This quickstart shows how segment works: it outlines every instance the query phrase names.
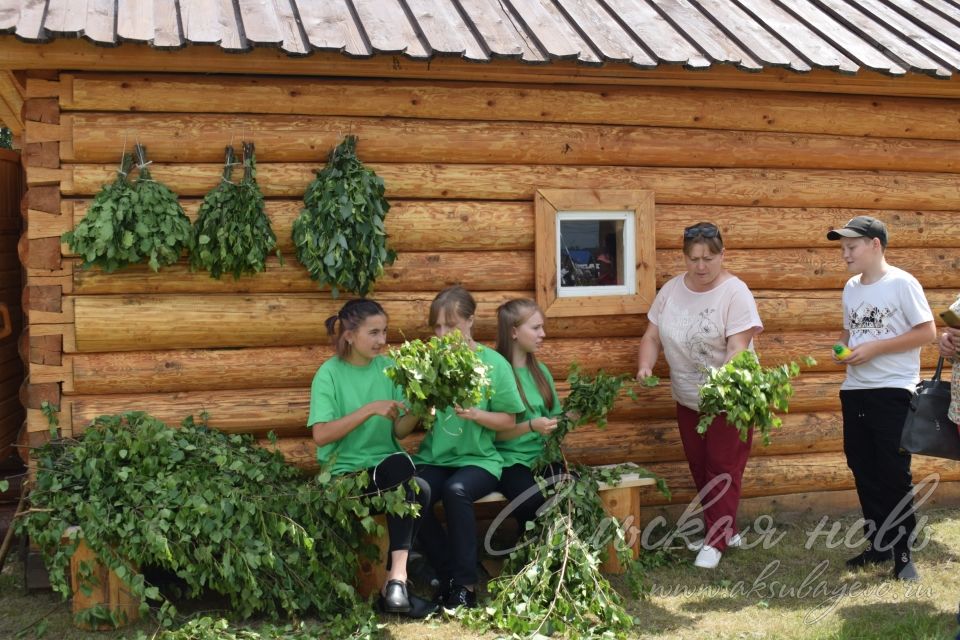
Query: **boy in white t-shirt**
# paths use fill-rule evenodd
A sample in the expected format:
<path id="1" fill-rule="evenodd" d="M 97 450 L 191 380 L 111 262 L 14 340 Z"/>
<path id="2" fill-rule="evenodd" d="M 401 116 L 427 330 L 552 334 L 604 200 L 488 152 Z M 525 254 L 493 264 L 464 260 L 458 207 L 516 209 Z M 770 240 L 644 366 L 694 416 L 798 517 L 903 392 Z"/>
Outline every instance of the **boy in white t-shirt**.
<path id="1" fill-rule="evenodd" d="M 841 363 L 847 365 L 847 375 L 840 392 L 843 417 L 844 453 L 853 475 L 865 522 L 865 534 L 869 542 L 866 550 L 846 563 L 849 567 L 859 567 L 894 560 L 894 578 L 915 581 L 919 576 L 911 560 L 909 542 L 916 526 L 912 497 L 911 456 L 900 448 L 900 439 L 912 392 L 919 380 L 921 346 L 936 339 L 935 323 L 921 285 L 912 275 L 887 263 L 884 254 L 889 239 L 884 222 L 868 216 L 856 216 L 843 227 L 828 232 L 827 239 L 840 241 L 848 271 L 855 274 L 845 285 L 842 296 L 844 315 L 841 339 L 852 351 Z"/>

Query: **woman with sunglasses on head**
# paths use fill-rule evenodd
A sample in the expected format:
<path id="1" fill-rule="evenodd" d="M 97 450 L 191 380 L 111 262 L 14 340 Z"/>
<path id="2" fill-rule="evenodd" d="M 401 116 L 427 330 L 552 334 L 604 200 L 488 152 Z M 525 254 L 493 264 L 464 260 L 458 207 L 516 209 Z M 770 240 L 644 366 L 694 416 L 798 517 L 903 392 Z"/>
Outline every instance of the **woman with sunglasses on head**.
<path id="1" fill-rule="evenodd" d="M 532 469 L 543 452 L 544 438 L 557 428 L 557 418 L 562 412 L 552 376 L 547 368 L 535 357 L 545 337 L 544 316 L 539 306 L 533 300 L 521 298 L 508 301 L 498 308 L 497 351 L 511 364 L 525 409 L 517 418 L 515 428 L 497 433 L 496 446 L 503 458 L 503 469 L 498 488 L 510 502 L 508 506 L 520 526 L 521 536 L 527 522 L 534 519 L 537 511 L 545 502 Z M 548 478 L 564 472 L 562 465 L 556 464 L 544 470 L 543 475 Z"/>
<path id="2" fill-rule="evenodd" d="M 491 395 L 478 406 L 451 408 L 438 413 L 434 425 L 424 438 L 414 458 L 419 476 L 431 486 L 431 502 L 424 514 L 419 533 L 419 541 L 440 582 L 437 599 L 445 608 L 476 607 L 476 587 L 479 582 L 476 525 L 473 502 L 496 489 L 502 471 L 503 459 L 494 444 L 496 432 L 515 429 L 515 415 L 525 410 L 509 363 L 497 352 L 475 342 L 472 336 L 476 307 L 476 302 L 467 290 L 458 285 L 442 290 L 431 303 L 429 321 L 438 337 L 458 330 L 467 345 L 478 350 L 479 359 L 487 366 Z M 439 500 L 443 501 L 447 524 L 446 532 L 435 516 L 432 506 Z"/>
<path id="3" fill-rule="evenodd" d="M 399 517 L 390 514 L 386 516 L 389 539 L 386 580 L 377 603 L 382 611 L 420 618 L 436 610 L 434 605 L 409 593 L 407 587 L 407 561 L 417 527 L 430 500 L 430 489 L 426 482 L 414 476 L 415 468 L 410 458 L 396 441 L 412 432 L 418 420 L 413 414 L 405 413 L 401 392 L 383 372 L 391 361 L 381 353 L 386 344 L 387 316 L 381 305 L 367 298 L 347 302 L 337 314 L 327 319 L 325 325 L 337 352 L 318 369 L 312 383 L 308 424 L 317 447 L 317 459 L 333 476 L 367 470 L 370 477 L 369 494 L 390 490 L 407 483 L 406 495 L 408 503 L 420 505 L 420 516 Z M 408 486 L 411 479 L 419 486 L 418 492 Z"/>
<path id="4" fill-rule="evenodd" d="M 642 339 L 639 353 L 638 380 L 650 376 L 662 348 L 670 370 L 671 391 L 676 404 L 678 424 L 685 455 L 704 510 L 705 540 L 688 544 L 691 549 L 699 552 L 694 565 L 701 568 L 715 568 L 727 546 L 739 546 L 740 538 L 735 528 L 743 474 L 752 441 L 752 430 L 745 443 L 740 440 L 738 430 L 727 424 L 724 415 L 718 416 L 702 436 L 695 430 L 699 419 L 699 390 L 710 367 L 719 367 L 739 353 L 752 347 L 752 341 L 763 329 L 753 296 L 746 284 L 723 268 L 724 247 L 720 231 L 713 223 L 701 222 L 684 229 L 683 248 L 686 270 L 663 285 L 648 312 L 648 327 Z"/>

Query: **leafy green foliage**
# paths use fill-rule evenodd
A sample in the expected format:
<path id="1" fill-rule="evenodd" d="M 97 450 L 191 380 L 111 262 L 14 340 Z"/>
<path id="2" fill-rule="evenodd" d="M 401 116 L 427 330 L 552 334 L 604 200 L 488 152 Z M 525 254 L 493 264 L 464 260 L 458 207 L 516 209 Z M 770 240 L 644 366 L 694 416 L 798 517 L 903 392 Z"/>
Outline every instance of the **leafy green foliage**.
<path id="1" fill-rule="evenodd" d="M 157 635 L 151 636 L 149 640 L 342 640 L 379 637 L 380 625 L 371 609 L 357 603 L 357 611 L 348 611 L 345 615 L 329 620 L 322 625 L 310 624 L 300 621 L 280 625 L 270 624 L 262 625 L 258 628 L 235 628 L 224 618 L 199 617 L 189 621 L 177 630 L 165 630 Z M 148 640 L 148 636 L 141 632 L 133 640 Z M 361 621 L 360 627 L 355 624 L 356 619 Z"/>
<path id="2" fill-rule="evenodd" d="M 625 390 L 629 395 L 634 396 L 632 389 L 625 387 L 630 378 L 625 375 L 610 375 L 601 370 L 593 377 L 583 375 L 576 364 L 572 364 L 568 378 L 570 390 L 563 402 L 563 412 L 558 418 L 557 427 L 545 440 L 543 453 L 536 467 L 541 468 L 564 459 L 561 446 L 568 433 L 578 427 L 593 422 L 600 428 L 605 427 L 607 414 L 613 407 L 617 397 Z"/>
<path id="3" fill-rule="evenodd" d="M 5 480 L 0 480 L 0 494 L 9 490 L 9 481 Z"/>
<path id="4" fill-rule="evenodd" d="M 384 219 L 390 206 L 384 195 L 384 182 L 373 171 L 366 168 L 355 154 L 356 137 L 348 136 L 332 152 L 327 165 L 307 188 L 304 197 L 305 207 L 294 223 L 292 235 L 298 259 L 308 270 L 310 277 L 322 285 L 329 284 L 335 297 L 341 288 L 364 296 L 369 292 L 377 278 L 383 275 L 385 266 L 394 263 L 396 253 L 387 247 Z"/>
<path id="5" fill-rule="evenodd" d="M 640 383 L 645 387 L 651 388 L 659 385 L 660 380 L 659 376 L 651 375 L 645 377 Z"/>
<path id="6" fill-rule="evenodd" d="M 252 274 L 264 271 L 267 254 L 276 249 L 276 238 L 265 210 L 264 199 L 256 180 L 256 163 L 253 143 L 244 143 L 244 177 L 238 185 L 230 181 L 234 160 L 234 151 L 231 146 L 226 147 L 225 167 L 220 184 L 205 195 L 192 231 L 190 246 L 190 260 L 192 269 L 204 268 L 210 272 L 211 277 L 219 279 L 222 273 L 230 272 L 236 280 L 243 274 Z"/>
<path id="7" fill-rule="evenodd" d="M 128 265 L 146 261 L 153 271 L 177 261 L 190 239 L 190 222 L 178 203 L 177 195 L 164 185 L 151 179 L 144 147 L 137 145 L 136 150 L 139 163 L 139 176 L 132 186 L 127 178 L 133 159 L 128 153 L 124 155 L 117 178 L 112 184 L 105 185 L 95 197 L 86 215 L 74 230 L 63 234 L 62 239 L 84 260 L 83 269 L 95 265 L 109 273 Z"/>
<path id="8" fill-rule="evenodd" d="M 53 588 L 67 597 L 70 593 L 67 568 L 79 535 L 143 602 L 140 612 L 145 613 L 151 603 L 158 605 L 161 623 L 174 624 L 176 611 L 168 596 L 148 583 L 136 567 L 156 567 L 173 573 L 185 583 L 185 596 L 193 597 L 208 589 L 227 597 L 235 614 L 245 618 L 257 613 L 295 618 L 309 611 L 353 630 L 369 623 L 369 608 L 358 607 L 353 583 L 359 555 L 375 551 L 362 534 L 381 530 L 371 515 L 375 510 L 404 514 L 412 512 L 401 489 L 368 497 L 362 496 L 369 482 L 366 472 L 332 478 L 326 471 L 307 481 L 279 455 L 257 447 L 249 436 L 227 435 L 187 419 L 177 430 L 145 414 L 133 412 L 117 416 L 102 416 L 86 429 L 81 440 L 54 440 L 35 451 L 37 466 L 36 486 L 30 495 L 31 508 L 17 526 L 42 548 Z M 68 536 L 70 543 L 60 542 L 70 525 L 77 525 Z"/>
<path id="9" fill-rule="evenodd" d="M 13 149 L 12 140 L 12 131 L 8 128 L 4 127 L 0 127 L 0 148 L 9 149 Z"/>
<path id="10" fill-rule="evenodd" d="M 637 595 L 643 588 L 643 565 L 633 558 L 624 524 L 606 514 L 599 492 L 600 482 L 615 486 L 624 472 L 646 472 L 635 467 L 606 468 L 578 466 L 571 472 L 540 483 L 550 509 L 527 525 L 524 537 L 505 563 L 501 576 L 487 584 L 492 600 L 481 607 L 461 614 L 467 625 L 479 629 L 495 628 L 511 633 L 512 637 L 625 638 L 635 622 L 625 609 L 624 599 L 601 574 L 600 568 L 612 543 L 630 589 Z M 606 417 L 627 380 L 627 376 L 613 376 L 600 372 L 595 377 L 583 376 L 574 365 L 569 378 L 571 392 L 563 402 L 564 415 L 558 423 L 559 436 L 548 440 L 549 446 L 543 457 L 550 462 L 560 460 L 564 468 L 569 468 L 560 448 L 564 436 L 572 429 L 586 423 L 606 424 Z M 658 487 L 669 496 L 665 482 L 658 478 Z"/>
<path id="11" fill-rule="evenodd" d="M 788 411 L 789 398 L 793 395 L 793 387 L 790 380 L 800 374 L 800 366 L 794 362 L 768 368 L 762 368 L 755 352 L 747 350 L 738 354 L 723 366 L 709 369 L 707 380 L 700 390 L 700 407 L 701 417 L 697 426 L 697 432 L 703 434 L 718 415 L 726 413 L 727 422 L 738 429 L 741 441 L 746 441 L 750 428 L 755 428 L 760 433 L 764 446 L 769 444 L 771 430 L 782 426 L 782 420 L 774 414 L 774 410 L 784 412 Z M 816 363 L 813 358 L 806 358 L 802 361 L 809 367 Z"/>
<path id="12" fill-rule="evenodd" d="M 477 350 L 468 346 L 459 331 L 454 331 L 442 337 L 432 337 L 426 342 L 418 339 L 404 342 L 399 348 L 389 350 L 394 363 L 384 371 L 387 376 L 402 389 L 410 410 L 422 419 L 424 428 L 431 429 L 436 419 L 436 413 L 456 405 L 464 407 L 475 406 L 491 395 L 487 366 L 481 360 Z"/>

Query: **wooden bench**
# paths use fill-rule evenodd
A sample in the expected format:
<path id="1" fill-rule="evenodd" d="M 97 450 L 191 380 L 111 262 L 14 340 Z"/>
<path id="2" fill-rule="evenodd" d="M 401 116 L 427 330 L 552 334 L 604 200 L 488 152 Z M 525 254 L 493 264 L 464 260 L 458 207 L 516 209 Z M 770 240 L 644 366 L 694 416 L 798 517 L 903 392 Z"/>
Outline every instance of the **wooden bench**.
<path id="1" fill-rule="evenodd" d="M 656 485 L 655 479 L 643 476 L 638 471 L 624 473 L 617 484 L 600 483 L 599 487 L 601 500 L 608 515 L 614 517 L 620 522 L 639 530 L 640 525 L 641 505 L 640 495 L 641 487 Z M 377 591 L 386 579 L 385 560 L 389 547 L 388 537 L 384 535 L 370 540 L 379 548 L 379 561 L 362 560 L 358 573 L 358 591 L 365 597 Z M 611 543 L 608 549 L 608 557 L 601 568 L 602 572 L 617 574 L 623 572 Z M 501 492 L 492 492 L 475 501 L 475 504 L 502 502 L 508 501 Z M 634 558 L 638 556 L 640 549 L 640 535 L 632 536 L 628 535 L 628 540 L 633 537 L 632 551 Z M 604 465 L 598 468 L 631 466 L 639 469 L 638 465 L 630 463 L 626 465 Z M 381 515 L 376 517 L 379 524 L 385 528 L 385 518 Z"/>

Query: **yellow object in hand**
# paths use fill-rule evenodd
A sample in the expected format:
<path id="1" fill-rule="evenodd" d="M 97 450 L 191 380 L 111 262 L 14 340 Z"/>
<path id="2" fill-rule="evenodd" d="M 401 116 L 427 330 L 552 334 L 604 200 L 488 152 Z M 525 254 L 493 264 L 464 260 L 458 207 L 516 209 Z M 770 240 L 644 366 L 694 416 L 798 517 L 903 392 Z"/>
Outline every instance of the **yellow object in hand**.
<path id="1" fill-rule="evenodd" d="M 838 360 L 844 360 L 850 356 L 852 352 L 847 346 L 841 343 L 838 343 L 833 346 L 833 351 Z"/>

